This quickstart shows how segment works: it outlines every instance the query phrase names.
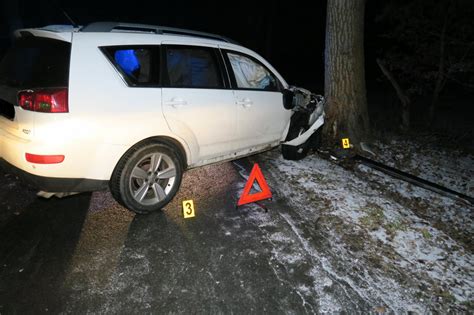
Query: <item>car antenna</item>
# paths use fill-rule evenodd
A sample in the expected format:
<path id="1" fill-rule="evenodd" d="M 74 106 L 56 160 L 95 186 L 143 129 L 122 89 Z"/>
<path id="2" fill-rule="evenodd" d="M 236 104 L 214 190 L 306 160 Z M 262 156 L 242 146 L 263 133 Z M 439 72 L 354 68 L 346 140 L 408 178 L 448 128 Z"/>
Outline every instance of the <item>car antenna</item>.
<path id="1" fill-rule="evenodd" d="M 74 28 L 78 27 L 78 26 L 74 21 L 68 14 L 64 9 L 61 9 L 61 10 L 64 15 L 69 21 Z"/>

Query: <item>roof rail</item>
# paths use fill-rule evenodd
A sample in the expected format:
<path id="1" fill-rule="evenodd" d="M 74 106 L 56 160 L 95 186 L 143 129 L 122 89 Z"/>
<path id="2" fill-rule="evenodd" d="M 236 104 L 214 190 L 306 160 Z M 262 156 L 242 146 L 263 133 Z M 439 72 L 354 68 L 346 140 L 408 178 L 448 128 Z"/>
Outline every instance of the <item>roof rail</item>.
<path id="1" fill-rule="evenodd" d="M 81 32 L 110 32 L 114 31 L 135 32 L 145 32 L 157 34 L 166 34 L 175 35 L 192 36 L 206 38 L 215 40 L 219 40 L 231 43 L 238 44 L 238 43 L 226 37 L 210 33 L 203 32 L 171 27 L 161 26 L 142 24 L 124 23 L 116 22 L 94 22 L 80 29 Z"/>

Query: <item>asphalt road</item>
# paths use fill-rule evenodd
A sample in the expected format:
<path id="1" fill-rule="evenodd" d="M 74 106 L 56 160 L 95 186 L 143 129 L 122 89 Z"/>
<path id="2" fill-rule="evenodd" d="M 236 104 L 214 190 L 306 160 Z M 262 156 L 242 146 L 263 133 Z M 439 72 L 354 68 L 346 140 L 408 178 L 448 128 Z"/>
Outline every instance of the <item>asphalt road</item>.
<path id="1" fill-rule="evenodd" d="M 0 173 L 1 182 L 0 205 L 3 209 L 0 222 L 0 314 L 57 313 L 268 313 L 314 313 L 331 310 L 331 300 L 347 306 L 346 310 L 371 311 L 373 307 L 344 284 L 327 274 L 307 249 L 308 241 L 314 249 L 324 245 L 313 226 L 299 229 L 289 218 L 295 215 L 277 195 L 272 201 L 263 202 L 269 212 L 256 205 L 235 207 L 245 181 L 238 173 L 248 171 L 251 165 L 245 160 L 240 162 L 241 168 L 229 162 L 188 171 L 179 193 L 163 212 L 146 215 L 134 215 L 114 202 L 108 191 L 77 195 L 61 199 L 44 200 L 35 197 L 35 191 L 11 176 Z M 183 219 L 181 201 L 193 198 L 196 210 L 196 218 Z M 314 273 L 320 273 L 321 284 L 314 285 Z M 322 296 L 318 296 L 319 292 L 327 292 Z"/>

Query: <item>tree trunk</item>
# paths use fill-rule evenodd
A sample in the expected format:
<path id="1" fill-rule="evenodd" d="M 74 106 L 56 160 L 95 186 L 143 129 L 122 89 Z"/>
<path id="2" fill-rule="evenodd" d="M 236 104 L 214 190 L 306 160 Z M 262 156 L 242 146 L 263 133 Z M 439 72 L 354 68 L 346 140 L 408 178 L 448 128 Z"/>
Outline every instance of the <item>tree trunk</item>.
<path id="1" fill-rule="evenodd" d="M 358 144 L 369 137 L 369 123 L 366 94 L 364 55 L 364 22 L 365 0 L 327 0 L 327 7 L 325 58 L 325 96 L 327 101 L 326 114 L 326 120 L 323 131 L 327 144 L 332 145 L 340 142 L 341 138 L 349 137 L 354 144 Z"/>

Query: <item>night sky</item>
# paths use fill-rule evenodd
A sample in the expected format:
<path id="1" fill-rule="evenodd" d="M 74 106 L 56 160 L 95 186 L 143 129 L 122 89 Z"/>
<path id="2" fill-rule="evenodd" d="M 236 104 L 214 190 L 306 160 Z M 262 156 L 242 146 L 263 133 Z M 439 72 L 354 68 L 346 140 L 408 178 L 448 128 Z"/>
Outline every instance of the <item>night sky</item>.
<path id="1" fill-rule="evenodd" d="M 56 1 L 40 0 L 29 3 L 19 0 L 18 5 L 21 26 L 16 20 L 15 25 L 26 27 L 34 27 L 52 24 L 70 24 L 61 11 L 65 10 L 78 25 L 84 25 L 97 21 L 118 21 L 151 24 L 185 28 L 219 34 L 229 37 L 260 54 L 273 64 L 289 83 L 323 91 L 323 61 L 325 14 L 325 1 L 318 1 L 310 7 L 303 1 L 272 1 L 267 3 L 252 1 L 221 1 L 217 2 L 193 1 L 132 1 L 128 2 L 118 1 Z M 1 25 L 3 46 L 8 33 L 5 19 Z M 9 11 L 15 10 L 10 3 Z"/>

